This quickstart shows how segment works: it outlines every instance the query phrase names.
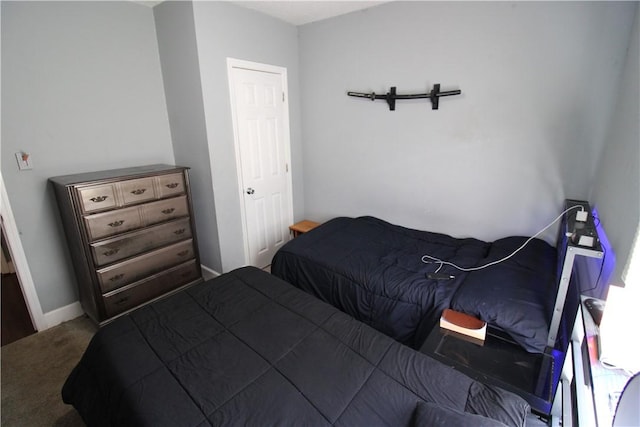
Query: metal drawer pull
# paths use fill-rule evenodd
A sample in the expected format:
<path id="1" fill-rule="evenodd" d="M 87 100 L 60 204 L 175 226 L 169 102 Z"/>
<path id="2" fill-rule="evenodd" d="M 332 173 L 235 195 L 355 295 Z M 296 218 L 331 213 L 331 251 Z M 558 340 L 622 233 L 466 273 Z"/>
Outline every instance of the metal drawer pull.
<path id="1" fill-rule="evenodd" d="M 182 257 L 188 254 L 189 252 L 189 250 L 183 250 L 185 251 L 178 252 L 177 255 L 181 257 Z"/>
<path id="2" fill-rule="evenodd" d="M 119 301 L 114 302 L 115 305 L 119 305 L 124 303 L 128 301 L 129 297 L 124 297 L 118 300 Z"/>
<path id="3" fill-rule="evenodd" d="M 111 227 L 116 227 L 121 226 L 124 222 L 124 220 L 118 220 L 108 224 Z"/>
<path id="4" fill-rule="evenodd" d="M 119 248 L 115 248 L 110 250 L 109 250 L 103 253 L 103 255 L 107 256 L 111 256 L 117 254 L 119 252 Z"/>
<path id="5" fill-rule="evenodd" d="M 185 228 L 181 228 L 183 229 L 178 229 L 174 231 L 174 234 L 179 235 L 184 234 L 186 230 Z"/>
<path id="6" fill-rule="evenodd" d="M 172 183 L 166 184 L 166 188 L 167 187 L 171 189 L 173 189 L 179 186 L 179 183 L 174 183 L 176 182 Z"/>
<path id="7" fill-rule="evenodd" d="M 111 281 L 114 282 L 119 280 L 123 278 L 124 276 L 124 274 L 119 274 L 114 276 L 108 279 Z"/>
<path id="8" fill-rule="evenodd" d="M 165 209 L 161 211 L 162 213 L 167 215 L 170 214 L 175 211 L 175 208 L 167 208 L 169 209 Z"/>
<path id="9" fill-rule="evenodd" d="M 138 189 L 131 191 L 131 194 L 137 195 L 141 195 L 147 190 L 144 188 L 140 189 Z"/>
<path id="10" fill-rule="evenodd" d="M 91 201 L 95 203 L 97 203 L 105 201 L 108 197 L 109 196 L 97 196 L 89 199 Z"/>

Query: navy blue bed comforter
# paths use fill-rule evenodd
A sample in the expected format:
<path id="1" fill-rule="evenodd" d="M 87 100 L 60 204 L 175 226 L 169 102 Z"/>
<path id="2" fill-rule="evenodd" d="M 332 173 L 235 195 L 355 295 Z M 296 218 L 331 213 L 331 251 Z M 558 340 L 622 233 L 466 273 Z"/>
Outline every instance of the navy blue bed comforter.
<path id="1" fill-rule="evenodd" d="M 261 270 L 247 267 L 226 274 L 139 309 L 101 328 L 93 338 L 81 360 L 69 376 L 62 390 L 63 400 L 76 408 L 88 426 L 372 426 L 472 425 L 477 426 L 523 426 L 529 407 L 521 398 L 498 388 L 486 386 L 386 336 L 312 296 Z"/>
<path id="2" fill-rule="evenodd" d="M 469 238 L 455 238 L 448 235 L 400 227 L 372 217 L 336 218 L 289 242 L 276 253 L 271 266 L 273 274 L 316 296 L 399 341 L 418 349 L 445 308 L 452 308 L 481 318 L 494 326 L 505 330 L 529 352 L 544 352 L 556 287 L 556 250 L 544 241 L 534 238 L 524 249 L 508 260 L 492 267 L 472 272 L 463 272 L 446 265 L 439 270 L 453 279 L 429 279 L 428 274 L 436 271 L 440 265 L 422 263 L 422 256 L 426 254 L 466 267 L 480 266 L 499 259 L 510 253 L 526 241 L 526 237 L 510 237 L 490 242 Z"/>

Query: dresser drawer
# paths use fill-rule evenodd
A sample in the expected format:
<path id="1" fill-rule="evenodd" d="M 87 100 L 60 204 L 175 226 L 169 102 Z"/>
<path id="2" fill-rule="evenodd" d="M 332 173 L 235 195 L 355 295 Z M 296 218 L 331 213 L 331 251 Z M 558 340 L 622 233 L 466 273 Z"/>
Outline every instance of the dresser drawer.
<path id="1" fill-rule="evenodd" d="M 155 191 L 153 183 L 154 181 L 152 177 L 148 178 L 143 178 L 124 181 L 118 184 L 121 192 L 123 205 L 129 205 L 155 199 L 156 197 Z"/>
<path id="2" fill-rule="evenodd" d="M 78 192 L 80 196 L 80 200 L 82 205 L 82 210 L 87 213 L 90 212 L 112 208 L 116 206 L 115 188 L 114 185 L 99 185 L 79 189 Z"/>
<path id="3" fill-rule="evenodd" d="M 112 239 L 92 244 L 91 247 L 93 253 L 94 261 L 96 266 L 102 266 L 108 264 L 172 243 L 192 237 L 190 222 L 188 217 L 168 223 L 151 227 L 137 232 L 129 233 L 125 236 Z"/>
<path id="4" fill-rule="evenodd" d="M 136 229 L 142 227 L 142 222 L 139 211 L 137 207 L 133 207 L 86 216 L 84 217 L 90 241 Z"/>
<path id="5" fill-rule="evenodd" d="M 167 268 L 184 262 L 194 257 L 193 241 L 190 239 L 185 241 L 166 247 L 149 252 L 139 256 L 105 268 L 97 270 L 97 274 L 101 289 L 103 293 L 108 292 L 163 270 Z"/>
<path id="6" fill-rule="evenodd" d="M 188 205 L 186 195 L 178 197 L 150 203 L 141 206 L 142 211 L 142 215 L 146 224 L 154 224 L 189 215 Z"/>
<path id="7" fill-rule="evenodd" d="M 106 314 L 109 318 L 139 305 L 165 293 L 195 280 L 200 277 L 198 269 L 194 260 L 188 262 L 135 283 L 122 289 L 110 293 L 104 296 L 104 302 Z"/>
<path id="8" fill-rule="evenodd" d="M 158 187 L 158 198 L 164 198 L 180 194 L 185 193 L 185 186 L 184 177 L 182 173 L 175 173 L 177 174 L 161 175 L 157 177 Z"/>

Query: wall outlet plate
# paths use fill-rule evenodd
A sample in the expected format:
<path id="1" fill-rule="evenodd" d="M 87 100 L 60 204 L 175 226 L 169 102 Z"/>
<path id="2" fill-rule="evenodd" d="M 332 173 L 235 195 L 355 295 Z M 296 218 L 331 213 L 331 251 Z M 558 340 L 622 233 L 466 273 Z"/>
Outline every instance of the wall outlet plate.
<path id="1" fill-rule="evenodd" d="M 15 154 L 18 165 L 19 170 L 29 170 L 33 169 L 32 161 L 31 156 L 29 153 L 21 152 L 16 152 Z"/>

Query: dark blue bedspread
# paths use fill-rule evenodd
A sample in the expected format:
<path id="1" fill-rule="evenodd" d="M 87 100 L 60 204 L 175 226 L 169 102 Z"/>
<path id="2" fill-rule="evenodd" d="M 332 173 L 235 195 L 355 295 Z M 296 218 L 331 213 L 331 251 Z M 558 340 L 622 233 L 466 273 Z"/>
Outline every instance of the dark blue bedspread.
<path id="1" fill-rule="evenodd" d="M 395 341 L 312 296 L 261 270 L 247 267 L 226 274 L 139 309 L 101 328 L 64 385 L 62 395 L 65 402 L 73 404 L 88 426 L 350 426 L 407 426 L 430 425 L 437 419 L 441 425 L 522 426 L 529 407 L 521 398 L 498 388 L 486 386 L 434 360 Z"/>
<path id="2" fill-rule="evenodd" d="M 478 317 L 507 332 L 529 352 L 544 352 L 556 287 L 556 249 L 541 240 L 535 238 L 523 250 L 507 261 L 486 269 L 467 273 L 445 265 L 438 271 L 455 277 L 447 280 L 429 279 L 427 275 L 436 271 L 440 265 L 422 263 L 422 256 L 426 254 L 466 267 L 479 266 L 507 255 L 525 241 L 526 237 L 511 237 L 491 242 L 469 238 L 463 239 L 437 233 L 408 229 L 371 217 L 349 218 L 336 218 L 289 242 L 275 255 L 271 267 L 273 274 L 316 296 L 403 343 L 418 349 L 445 308 L 452 308 Z"/>

